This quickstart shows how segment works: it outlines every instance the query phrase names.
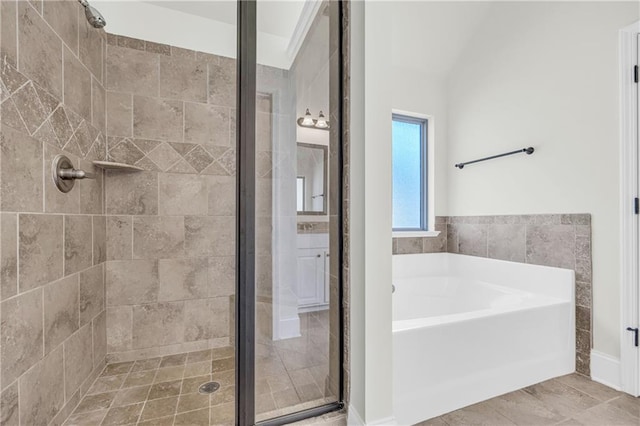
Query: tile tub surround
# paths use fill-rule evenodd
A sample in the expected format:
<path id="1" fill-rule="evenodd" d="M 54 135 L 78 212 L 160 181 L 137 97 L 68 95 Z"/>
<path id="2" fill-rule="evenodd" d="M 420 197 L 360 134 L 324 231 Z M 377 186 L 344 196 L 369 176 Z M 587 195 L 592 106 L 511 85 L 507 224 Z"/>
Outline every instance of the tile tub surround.
<path id="1" fill-rule="evenodd" d="M 592 291 L 591 246 L 591 216 L 587 214 L 547 214 L 541 215 L 476 216 L 437 217 L 436 222 L 444 230 L 437 238 L 394 238 L 394 254 L 441 252 L 457 253 L 517 262 L 571 269 L 575 271 L 576 283 L 576 372 L 590 376 L 590 353 L 592 341 Z"/>
<path id="2" fill-rule="evenodd" d="M 138 173 L 107 172 L 105 183 L 105 202 L 107 217 L 107 260 L 106 275 L 109 361 L 121 361 L 229 345 L 234 340 L 235 244 L 235 166 L 235 60 L 228 58 L 120 36 L 109 35 L 106 54 L 107 146 L 109 159 L 139 166 L 146 171 Z M 260 315 L 266 315 L 261 323 L 270 324 L 272 279 L 271 264 L 272 98 L 261 93 L 258 103 L 257 137 L 258 233 L 257 274 Z M 282 70 L 260 67 L 261 78 L 285 79 Z M 271 329 L 266 327 L 259 335 L 270 338 Z"/>
<path id="3" fill-rule="evenodd" d="M 0 7 L 0 220 L 0 423 L 10 425 L 61 424 L 81 399 L 95 377 L 104 368 L 106 352 L 106 323 L 104 278 L 106 246 L 106 223 L 104 213 L 102 171 L 92 169 L 91 161 L 106 158 L 105 127 L 105 101 L 102 70 L 105 33 L 89 26 L 78 2 L 49 1 L 45 2 L 1 1 Z M 51 161 L 56 154 L 66 154 L 76 167 L 97 173 L 97 179 L 79 181 L 71 192 L 64 194 L 58 191 L 49 177 Z"/>

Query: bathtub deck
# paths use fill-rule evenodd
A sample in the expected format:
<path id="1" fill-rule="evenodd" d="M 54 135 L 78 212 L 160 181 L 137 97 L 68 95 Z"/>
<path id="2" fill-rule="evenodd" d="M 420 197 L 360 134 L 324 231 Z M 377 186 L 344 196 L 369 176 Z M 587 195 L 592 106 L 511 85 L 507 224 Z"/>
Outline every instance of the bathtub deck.
<path id="1" fill-rule="evenodd" d="M 640 398 L 635 398 L 592 381 L 580 375 L 572 374 L 554 379 L 464 408 L 418 424 L 420 426 L 519 425 L 587 425 L 601 426 L 605 425 L 628 426 L 640 426 Z"/>

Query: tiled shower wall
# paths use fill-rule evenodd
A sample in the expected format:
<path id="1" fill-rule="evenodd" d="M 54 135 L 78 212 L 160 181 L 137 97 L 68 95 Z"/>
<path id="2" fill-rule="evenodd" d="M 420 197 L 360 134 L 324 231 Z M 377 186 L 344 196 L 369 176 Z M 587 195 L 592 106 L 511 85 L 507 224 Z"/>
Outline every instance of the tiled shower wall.
<path id="1" fill-rule="evenodd" d="M 105 158 L 105 94 L 103 76 L 105 33 L 88 25 L 80 5 L 75 1 L 20 1 L 2 0 L 0 4 L 0 235 L 0 379 L 0 424 L 60 424 L 80 400 L 95 376 L 103 369 L 106 352 L 106 327 L 104 273 L 106 227 L 103 212 L 102 171 L 95 170 L 98 179 L 79 181 L 71 192 L 64 194 L 56 189 L 50 177 L 52 158 L 59 153 L 66 154 L 77 168 L 92 170 L 91 160 Z"/>
<path id="2" fill-rule="evenodd" d="M 524 263 L 571 269 L 575 271 L 576 289 L 576 368 L 579 373 L 589 376 L 590 372 L 590 354 L 592 338 L 592 276 L 591 253 L 591 216 L 587 214 L 552 214 L 544 215 L 436 217 L 436 229 L 442 232 L 438 237 L 420 238 L 393 238 L 393 254 L 402 254 L 442 252 L 456 253 Z"/>
<path id="3" fill-rule="evenodd" d="M 236 67 L 234 59 L 108 34 L 106 69 L 108 156 L 110 160 L 139 166 L 145 171 L 128 173 L 109 171 L 106 178 L 107 250 L 106 285 L 109 360 L 123 360 L 190 351 L 233 344 L 233 309 L 235 286 L 235 95 Z M 259 97 L 257 126 L 258 150 L 258 246 L 257 269 L 259 302 L 271 304 L 271 96 Z M 259 315 L 270 315 L 270 306 L 260 306 Z M 270 318 L 259 323 L 271 324 Z"/>

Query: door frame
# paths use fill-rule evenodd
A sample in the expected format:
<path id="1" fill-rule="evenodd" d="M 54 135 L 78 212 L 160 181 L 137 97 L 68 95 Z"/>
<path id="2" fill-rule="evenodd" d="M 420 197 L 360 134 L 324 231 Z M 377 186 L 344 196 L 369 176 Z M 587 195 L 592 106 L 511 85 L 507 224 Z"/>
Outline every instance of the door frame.
<path id="1" fill-rule="evenodd" d="M 621 242 L 620 341 L 620 386 L 621 390 L 634 396 L 640 395 L 640 350 L 633 345 L 633 337 L 626 327 L 640 327 L 640 284 L 639 215 L 635 214 L 635 198 L 640 196 L 640 173 L 638 127 L 638 84 L 634 82 L 634 66 L 638 65 L 638 40 L 640 36 L 640 21 L 620 30 L 619 35 L 619 62 L 620 112 L 620 167 L 621 196 L 620 200 L 621 216 Z"/>

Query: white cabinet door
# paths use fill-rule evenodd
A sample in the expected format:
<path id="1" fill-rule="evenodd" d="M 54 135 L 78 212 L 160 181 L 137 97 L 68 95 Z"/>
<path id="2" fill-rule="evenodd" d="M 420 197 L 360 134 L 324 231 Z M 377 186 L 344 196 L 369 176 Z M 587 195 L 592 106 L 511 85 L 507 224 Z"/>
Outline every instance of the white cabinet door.
<path id="1" fill-rule="evenodd" d="M 324 302 L 324 250 L 320 249 L 299 249 L 297 258 L 298 278 L 298 305 L 303 306 L 316 305 Z"/>
<path id="2" fill-rule="evenodd" d="M 328 251 L 324 251 L 324 275 L 323 279 L 324 293 L 324 303 L 329 303 L 330 301 L 330 259 L 330 255 Z"/>

